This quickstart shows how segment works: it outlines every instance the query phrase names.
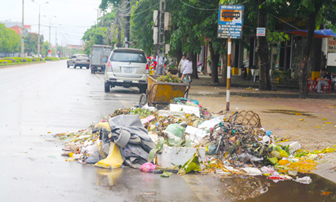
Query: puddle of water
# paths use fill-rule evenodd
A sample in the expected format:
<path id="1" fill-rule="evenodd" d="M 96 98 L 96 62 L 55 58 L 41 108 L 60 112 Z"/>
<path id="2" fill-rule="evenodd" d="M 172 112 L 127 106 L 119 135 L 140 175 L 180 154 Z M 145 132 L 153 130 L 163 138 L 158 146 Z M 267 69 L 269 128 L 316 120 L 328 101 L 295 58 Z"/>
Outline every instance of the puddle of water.
<path id="1" fill-rule="evenodd" d="M 309 175 L 312 179 L 312 183 L 307 185 L 288 180 L 276 183 L 263 177 L 256 177 L 248 179 L 231 178 L 231 179 L 224 178 L 222 181 L 225 185 L 225 189 L 224 194 L 229 197 L 232 201 L 263 202 L 275 201 L 279 202 L 283 201 L 290 202 L 296 202 L 303 201 L 307 202 L 326 201 L 324 202 L 332 201 L 336 201 L 336 184 L 324 178 L 314 174 Z"/>
<path id="2" fill-rule="evenodd" d="M 262 111 L 265 113 L 277 113 L 289 115 L 300 115 L 314 118 L 317 117 L 309 113 L 302 111 L 295 110 L 291 110 L 275 109 L 270 109 L 266 111 Z"/>
<path id="3" fill-rule="evenodd" d="M 240 177 L 226 178 L 220 178 L 208 175 L 194 175 L 199 181 L 195 180 L 192 176 L 188 176 L 192 179 L 190 183 L 174 175 L 169 178 L 162 178 L 158 175 L 147 173 L 142 173 L 137 170 L 121 168 L 112 170 L 96 168 L 97 172 L 96 185 L 104 187 L 125 198 L 132 197 L 146 196 L 145 201 L 155 201 L 164 196 L 171 196 L 162 201 L 174 201 L 175 197 L 179 197 L 194 196 L 198 194 L 208 194 L 222 201 L 236 201 L 259 202 L 266 202 L 273 201 L 280 202 L 284 201 L 289 202 L 299 202 L 303 201 L 307 202 L 326 201 L 324 202 L 336 201 L 336 184 L 324 178 L 314 174 L 308 175 L 312 178 L 312 183 L 308 185 L 289 180 L 275 183 L 271 180 L 268 180 L 265 176 L 251 177 L 244 176 Z M 194 193 L 195 190 L 202 190 L 202 191 Z M 212 191 L 203 190 L 204 187 Z M 299 177 L 308 176 L 306 174 Z"/>
<path id="4" fill-rule="evenodd" d="M 107 187 L 112 187 L 117 184 L 118 181 L 123 171 L 123 169 L 122 168 L 110 170 L 108 169 L 103 169 L 97 168 L 97 180 L 96 184 L 100 186 Z"/>

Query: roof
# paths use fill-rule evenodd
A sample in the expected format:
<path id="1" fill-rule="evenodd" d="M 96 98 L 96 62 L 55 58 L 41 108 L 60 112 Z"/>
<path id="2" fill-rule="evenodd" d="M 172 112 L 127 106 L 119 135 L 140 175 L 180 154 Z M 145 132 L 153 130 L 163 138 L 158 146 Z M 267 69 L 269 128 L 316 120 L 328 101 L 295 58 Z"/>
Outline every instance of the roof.
<path id="1" fill-rule="evenodd" d="M 26 28 L 30 29 L 31 27 L 31 25 L 24 25 L 24 28 Z"/>
<path id="2" fill-rule="evenodd" d="M 330 29 L 323 29 L 319 30 L 315 30 L 314 33 L 314 38 L 321 38 L 336 37 L 336 34 Z M 302 36 L 307 36 L 307 32 L 309 31 L 305 30 L 288 30 L 285 32 L 289 33 Z"/>
<path id="3" fill-rule="evenodd" d="M 14 30 L 17 34 L 21 35 L 21 27 L 20 27 L 16 25 L 14 26 L 10 28 L 8 28 Z"/>
<path id="4" fill-rule="evenodd" d="M 107 47 L 111 48 L 111 46 L 107 45 L 105 45 L 93 44 L 92 47 Z"/>

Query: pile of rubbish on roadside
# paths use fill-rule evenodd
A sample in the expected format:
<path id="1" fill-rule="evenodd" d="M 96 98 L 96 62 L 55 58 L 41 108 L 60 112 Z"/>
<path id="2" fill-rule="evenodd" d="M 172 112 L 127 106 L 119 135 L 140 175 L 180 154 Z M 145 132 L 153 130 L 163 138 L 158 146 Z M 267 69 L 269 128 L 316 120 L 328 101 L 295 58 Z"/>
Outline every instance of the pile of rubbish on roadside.
<path id="1" fill-rule="evenodd" d="M 65 161 L 77 161 L 83 164 L 93 164 L 97 167 L 111 169 L 127 166 L 155 174 L 159 174 L 163 177 L 168 177 L 175 173 L 182 175 L 189 173 L 197 173 L 221 176 L 256 176 L 263 175 L 274 182 L 291 180 L 308 185 L 313 180 L 308 176 L 298 177 L 315 169 L 325 153 L 336 152 L 336 146 L 320 150 L 311 151 L 303 150 L 298 142 L 291 142 L 287 139 L 279 139 L 269 131 L 262 128 L 260 117 L 252 111 L 242 111 L 231 114 L 219 113 L 211 114 L 195 100 L 182 98 L 175 98 L 172 104 L 161 110 L 146 105 L 141 108 L 119 109 L 98 123 L 77 132 L 56 134 L 55 136 L 66 142 L 63 155 L 68 157 Z"/>

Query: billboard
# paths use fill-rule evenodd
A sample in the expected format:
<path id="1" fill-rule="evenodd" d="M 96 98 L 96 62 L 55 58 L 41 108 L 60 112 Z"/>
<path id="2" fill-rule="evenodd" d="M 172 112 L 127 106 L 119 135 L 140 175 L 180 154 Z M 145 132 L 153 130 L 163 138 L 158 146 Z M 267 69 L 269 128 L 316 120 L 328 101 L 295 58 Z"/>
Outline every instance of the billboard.
<path id="1" fill-rule="evenodd" d="M 242 5 L 221 5 L 219 6 L 218 19 L 218 38 L 224 38 L 241 39 L 242 37 L 243 16 L 244 6 Z"/>

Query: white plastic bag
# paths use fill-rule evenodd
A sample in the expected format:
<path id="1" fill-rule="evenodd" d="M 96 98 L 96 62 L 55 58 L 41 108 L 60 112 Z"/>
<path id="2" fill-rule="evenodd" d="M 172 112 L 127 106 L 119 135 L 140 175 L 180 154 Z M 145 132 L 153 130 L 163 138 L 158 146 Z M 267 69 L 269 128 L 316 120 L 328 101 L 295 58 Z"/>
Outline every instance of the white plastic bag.
<path id="1" fill-rule="evenodd" d="M 89 164 L 93 164 L 97 163 L 100 159 L 99 158 L 99 150 L 97 145 L 96 143 L 91 146 L 89 146 L 84 149 L 84 153 L 86 156 L 86 163 Z"/>

